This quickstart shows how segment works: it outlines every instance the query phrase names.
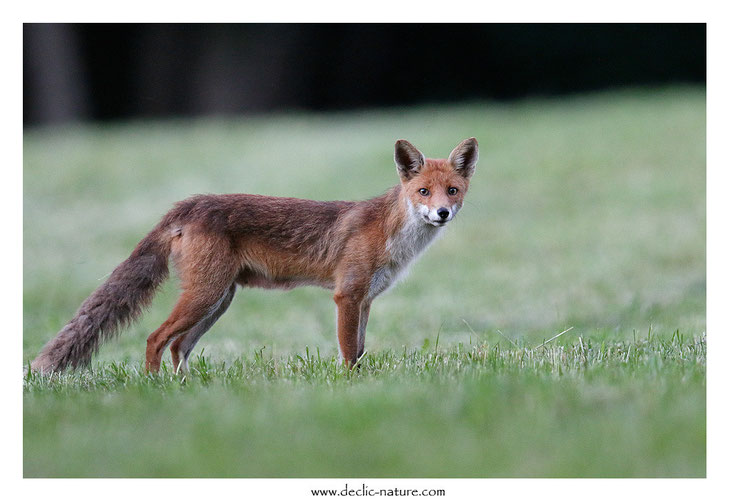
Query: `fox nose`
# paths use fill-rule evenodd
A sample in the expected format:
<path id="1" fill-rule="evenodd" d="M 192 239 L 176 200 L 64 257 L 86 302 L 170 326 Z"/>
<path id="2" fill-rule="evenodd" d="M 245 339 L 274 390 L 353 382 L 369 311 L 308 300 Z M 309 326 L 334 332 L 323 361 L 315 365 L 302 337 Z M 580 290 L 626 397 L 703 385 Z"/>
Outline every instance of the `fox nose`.
<path id="1" fill-rule="evenodd" d="M 437 210 L 437 215 L 443 220 L 444 220 L 449 217 L 450 213 L 450 211 L 446 208 L 442 207 Z"/>

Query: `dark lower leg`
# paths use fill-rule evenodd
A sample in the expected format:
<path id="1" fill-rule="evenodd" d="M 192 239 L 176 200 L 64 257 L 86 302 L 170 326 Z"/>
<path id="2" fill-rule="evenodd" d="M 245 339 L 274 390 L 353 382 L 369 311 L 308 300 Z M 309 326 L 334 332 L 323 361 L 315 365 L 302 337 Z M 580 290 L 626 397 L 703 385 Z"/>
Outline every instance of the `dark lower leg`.
<path id="1" fill-rule="evenodd" d="M 369 317 L 370 303 L 363 302 L 360 312 L 359 326 L 358 333 L 358 345 L 357 356 L 358 360 L 364 353 L 365 339 L 366 329 Z"/>

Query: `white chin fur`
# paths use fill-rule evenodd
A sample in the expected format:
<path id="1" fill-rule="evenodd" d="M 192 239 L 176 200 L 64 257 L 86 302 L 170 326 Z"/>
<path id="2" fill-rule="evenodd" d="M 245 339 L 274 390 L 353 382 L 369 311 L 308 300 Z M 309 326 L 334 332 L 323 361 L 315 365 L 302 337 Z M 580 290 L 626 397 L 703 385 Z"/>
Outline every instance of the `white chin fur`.
<path id="1" fill-rule="evenodd" d="M 430 209 L 427 206 L 423 205 L 421 211 L 421 213 L 426 221 L 432 225 L 440 227 L 444 225 L 453 219 L 454 214 L 453 209 L 450 213 L 448 217 L 444 220 L 437 214 L 438 208 Z"/>
<path id="2" fill-rule="evenodd" d="M 419 204 L 414 207 L 408 199 L 408 204 L 411 211 L 419 216 L 421 220 L 430 225 L 436 227 L 443 227 L 447 223 L 452 220 L 455 214 L 454 207 L 452 207 L 449 217 L 445 220 L 442 220 L 437 213 L 438 208 L 430 209 L 426 204 Z"/>

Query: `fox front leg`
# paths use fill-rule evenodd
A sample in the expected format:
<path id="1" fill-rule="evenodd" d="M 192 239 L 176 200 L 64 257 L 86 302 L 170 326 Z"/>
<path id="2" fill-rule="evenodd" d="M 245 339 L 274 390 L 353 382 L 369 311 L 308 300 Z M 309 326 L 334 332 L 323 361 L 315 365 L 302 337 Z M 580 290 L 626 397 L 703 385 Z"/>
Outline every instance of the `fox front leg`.
<path id="1" fill-rule="evenodd" d="M 360 324 L 362 297 L 352 293 L 345 293 L 339 292 L 334 295 L 334 300 L 337 306 L 337 333 L 341 357 L 348 366 L 353 366 L 357 361 L 358 357 Z"/>

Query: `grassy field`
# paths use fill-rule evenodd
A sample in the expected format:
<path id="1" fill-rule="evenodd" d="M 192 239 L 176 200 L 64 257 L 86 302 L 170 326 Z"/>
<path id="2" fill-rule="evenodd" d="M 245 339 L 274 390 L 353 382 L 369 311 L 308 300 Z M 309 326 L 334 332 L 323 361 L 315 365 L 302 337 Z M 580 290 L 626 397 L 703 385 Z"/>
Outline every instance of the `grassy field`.
<path id="1" fill-rule="evenodd" d="M 402 282 L 374 303 L 368 328 L 367 354 L 359 371 L 351 372 L 335 364 L 334 304 L 328 291 L 305 287 L 290 292 L 240 291 L 228 312 L 198 344 L 190 375 L 182 380 L 165 368 L 159 376 L 146 376 L 141 368 L 146 336 L 166 318 L 176 297 L 175 280 L 169 281 L 142 320 L 102 348 L 91 369 L 49 378 L 31 374 L 24 379 L 24 476 L 29 477 L 83 476 L 426 477 L 690 477 L 705 476 L 705 91 L 699 87 L 624 91 L 504 104 L 483 103 L 327 114 L 296 113 L 250 118 L 164 121 L 27 130 L 24 136 L 24 292 L 23 361 L 25 365 L 175 201 L 199 192 L 242 192 L 324 199 L 360 199 L 376 195 L 397 182 L 391 148 L 396 138 L 408 138 L 428 156 L 443 157 L 465 136 L 479 138 L 481 158 L 463 211 Z"/>

